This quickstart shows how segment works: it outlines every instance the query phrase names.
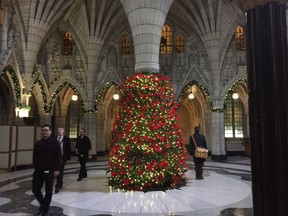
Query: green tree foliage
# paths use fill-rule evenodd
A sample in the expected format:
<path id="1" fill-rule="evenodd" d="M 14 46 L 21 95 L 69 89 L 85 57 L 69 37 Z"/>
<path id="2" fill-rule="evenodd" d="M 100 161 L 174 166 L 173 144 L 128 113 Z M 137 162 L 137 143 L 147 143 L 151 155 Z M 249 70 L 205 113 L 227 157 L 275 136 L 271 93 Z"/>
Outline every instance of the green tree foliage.
<path id="1" fill-rule="evenodd" d="M 118 116 L 115 121 L 109 161 L 109 183 L 112 187 L 127 190 L 138 190 L 142 191 L 157 190 L 164 190 L 172 188 L 178 188 L 185 184 L 184 174 L 187 170 L 185 163 L 186 158 L 182 140 L 180 134 L 177 111 L 178 105 L 175 100 L 172 85 L 168 77 L 157 74 L 144 74 L 140 73 L 128 78 L 122 83 L 122 89 L 123 95 L 120 100 Z"/>

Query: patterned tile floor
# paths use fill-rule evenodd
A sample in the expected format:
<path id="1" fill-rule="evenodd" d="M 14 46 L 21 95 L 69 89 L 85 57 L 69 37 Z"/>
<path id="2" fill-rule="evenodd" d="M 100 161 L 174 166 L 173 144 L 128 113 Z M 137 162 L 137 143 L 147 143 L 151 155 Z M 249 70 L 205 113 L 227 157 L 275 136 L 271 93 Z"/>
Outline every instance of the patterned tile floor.
<path id="1" fill-rule="evenodd" d="M 204 180 L 198 181 L 194 179 L 195 175 L 192 162 L 190 156 L 188 156 L 187 163 L 189 170 L 185 175 L 187 179 L 187 185 L 179 189 L 163 191 L 143 192 L 125 192 L 118 190 L 114 190 L 107 185 L 107 179 L 106 172 L 108 161 L 106 157 L 99 157 L 96 162 L 90 162 L 87 164 L 88 172 L 88 177 L 79 182 L 76 181 L 79 168 L 76 158 L 72 159 L 66 166 L 64 178 L 64 188 L 58 193 L 53 195 L 49 215 L 86 216 L 99 215 L 106 216 L 134 216 L 138 215 L 145 216 L 164 216 L 168 215 L 181 216 L 252 216 L 251 174 L 250 167 L 250 159 L 245 157 L 229 157 L 226 162 L 213 162 L 208 159 L 205 163 L 204 172 Z M 17 216 L 34 215 L 38 209 L 38 202 L 35 200 L 31 190 L 31 181 L 32 169 L 27 169 L 14 172 L 0 174 L 0 216 L 5 215 Z"/>

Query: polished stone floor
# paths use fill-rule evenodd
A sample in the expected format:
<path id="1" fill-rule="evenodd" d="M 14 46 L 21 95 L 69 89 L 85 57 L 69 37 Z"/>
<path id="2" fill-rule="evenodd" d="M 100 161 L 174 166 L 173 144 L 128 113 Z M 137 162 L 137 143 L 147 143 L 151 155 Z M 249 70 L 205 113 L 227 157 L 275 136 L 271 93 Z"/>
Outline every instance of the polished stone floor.
<path id="1" fill-rule="evenodd" d="M 204 173 L 204 180 L 195 180 L 195 176 L 192 160 L 188 155 L 187 164 L 190 170 L 186 172 L 187 185 L 179 189 L 163 191 L 143 192 L 126 192 L 118 190 L 114 190 L 107 185 L 107 178 L 106 171 L 108 162 L 107 157 L 98 157 L 97 162 L 88 162 L 87 166 L 88 170 L 88 177 L 79 182 L 76 180 L 78 175 L 79 165 L 74 157 L 66 166 L 64 180 L 64 188 L 58 193 L 53 195 L 49 215 L 86 216 L 98 215 L 107 216 L 134 216 L 138 215 L 149 216 L 168 216 L 168 215 L 181 216 L 252 216 L 251 174 L 250 167 L 250 159 L 246 157 L 228 157 L 228 160 L 224 162 L 213 162 L 209 159 L 205 162 Z M 32 169 L 27 169 L 8 173 L 4 173 L 0 174 L 0 216 L 5 215 L 17 216 L 32 215 L 36 215 L 38 208 L 38 202 L 35 200 L 31 190 L 31 181 Z"/>

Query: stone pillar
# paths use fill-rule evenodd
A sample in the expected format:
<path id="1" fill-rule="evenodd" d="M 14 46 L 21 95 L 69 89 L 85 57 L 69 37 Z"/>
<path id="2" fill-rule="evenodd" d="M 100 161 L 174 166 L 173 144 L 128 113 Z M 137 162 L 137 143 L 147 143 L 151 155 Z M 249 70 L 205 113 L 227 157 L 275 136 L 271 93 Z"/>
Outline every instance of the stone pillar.
<path id="1" fill-rule="evenodd" d="M 22 99 L 21 103 L 22 101 L 22 105 L 27 106 L 29 106 L 29 100 L 31 96 L 31 93 L 29 92 L 23 92 L 22 95 L 21 101 Z"/>
<path id="2" fill-rule="evenodd" d="M 40 126 L 44 125 L 45 124 L 51 125 L 51 114 L 47 113 L 47 114 L 44 113 L 43 115 L 42 112 L 39 116 L 39 122 Z M 52 129 L 53 131 L 53 128 Z"/>
<path id="3" fill-rule="evenodd" d="M 102 118 L 97 118 L 96 122 L 96 126 L 97 130 L 96 129 L 97 143 L 97 153 L 100 155 L 105 155 L 106 153 L 107 148 L 106 131 L 106 119 Z"/>
<path id="4" fill-rule="evenodd" d="M 285 13 L 286 5 L 278 2 L 269 2 L 262 0 L 262 5 L 257 4 L 254 8 L 247 10 L 247 24 L 246 28 L 247 44 L 247 67 L 248 77 L 249 99 L 250 132 L 251 146 L 252 188 L 253 200 L 253 211 L 255 216 L 269 216 L 273 215 L 282 216 L 286 216 L 288 211 L 288 182 L 286 178 L 288 174 L 288 108 L 288 75 L 287 32 L 287 18 Z M 247 4 L 252 2 L 246 0 Z"/>
<path id="5" fill-rule="evenodd" d="M 57 130 L 58 127 L 63 127 L 65 130 L 66 120 L 66 116 L 56 116 L 55 121 L 55 129 Z"/>
<path id="6" fill-rule="evenodd" d="M 83 123 L 84 123 L 85 134 L 90 138 L 92 147 L 92 153 L 96 158 L 96 123 L 95 125 L 96 119 L 96 114 L 94 113 L 88 113 L 84 115 Z M 98 140 L 98 137 L 97 138 Z"/>
<path id="7" fill-rule="evenodd" d="M 120 0 L 127 15 L 128 19 L 131 29 L 133 37 L 135 53 L 135 63 L 136 61 L 135 70 L 137 72 L 141 72 L 145 71 L 154 72 L 159 72 L 159 55 L 161 38 L 162 32 L 162 28 L 166 19 L 166 16 L 173 1 L 174 0 Z"/>
<path id="8" fill-rule="evenodd" d="M 209 146 L 211 146 L 211 150 L 212 154 L 211 155 L 211 159 L 215 161 L 222 161 L 227 159 L 226 155 L 225 140 L 225 139 L 223 135 L 225 134 L 224 127 L 224 112 L 212 112 L 211 119 L 211 134 Z"/>

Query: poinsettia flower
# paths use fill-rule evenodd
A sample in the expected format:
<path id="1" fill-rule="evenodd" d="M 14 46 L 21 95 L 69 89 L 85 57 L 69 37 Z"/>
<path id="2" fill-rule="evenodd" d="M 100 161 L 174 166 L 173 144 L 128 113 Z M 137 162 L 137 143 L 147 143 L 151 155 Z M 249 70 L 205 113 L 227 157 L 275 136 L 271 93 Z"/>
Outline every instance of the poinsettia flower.
<path id="1" fill-rule="evenodd" d="M 123 178 L 116 176 L 109 179 L 112 186 L 129 190 L 143 190 L 143 182 L 145 182 L 144 188 L 152 187 L 156 184 L 162 184 L 167 181 L 165 176 L 162 172 L 163 168 L 179 178 L 180 178 L 187 168 L 185 164 L 185 150 L 181 150 L 183 141 L 181 140 L 178 122 L 177 108 L 179 104 L 175 102 L 173 92 L 172 83 L 168 81 L 167 77 L 160 74 L 144 74 L 140 73 L 129 77 L 121 83 L 123 90 L 123 96 L 119 102 L 119 117 L 115 117 L 114 136 L 111 146 L 116 145 L 119 146 L 110 152 L 112 162 L 108 164 L 111 170 Z M 132 176 L 141 176 L 141 180 L 137 181 L 129 182 L 127 175 L 128 171 Z M 150 179 L 148 174 L 146 179 L 143 175 L 144 170 L 146 171 L 153 172 L 154 179 Z M 141 170 L 138 166 L 143 163 L 146 168 Z M 175 186 L 175 182 L 171 182 L 171 187 Z M 176 165 L 169 167 L 169 162 Z M 132 146 L 136 148 L 133 153 Z M 172 150 L 166 151 L 167 147 Z"/>
<path id="2" fill-rule="evenodd" d="M 111 172 L 111 176 L 115 177 L 119 175 L 117 172 Z"/>
<path id="3" fill-rule="evenodd" d="M 162 148 L 158 146 L 154 146 L 154 150 L 159 153 L 163 152 L 162 151 Z"/>

